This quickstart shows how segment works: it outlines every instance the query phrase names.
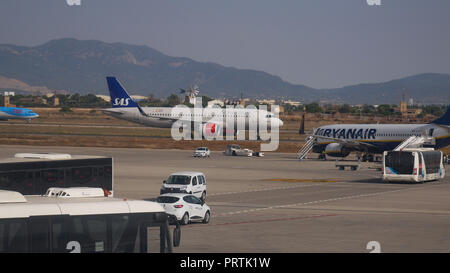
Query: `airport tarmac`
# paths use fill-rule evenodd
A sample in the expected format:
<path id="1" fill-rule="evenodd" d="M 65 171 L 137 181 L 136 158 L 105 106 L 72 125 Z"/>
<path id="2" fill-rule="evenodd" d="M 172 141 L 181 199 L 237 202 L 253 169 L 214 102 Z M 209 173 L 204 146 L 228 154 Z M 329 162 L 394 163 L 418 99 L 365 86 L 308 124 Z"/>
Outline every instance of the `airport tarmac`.
<path id="1" fill-rule="evenodd" d="M 163 180 L 173 171 L 200 171 L 206 174 L 208 191 L 207 202 L 213 212 L 210 224 L 195 223 L 182 227 L 182 243 L 174 252 L 254 252 L 258 253 L 271 252 L 370 252 L 366 245 L 372 241 L 378 242 L 382 252 L 450 252 L 450 176 L 440 181 L 419 184 L 397 183 L 385 183 L 380 180 L 381 174 L 374 163 L 363 163 L 360 171 L 336 170 L 334 161 L 306 160 L 298 163 L 295 153 L 266 153 L 265 157 L 250 158 L 225 156 L 219 152 L 213 152 L 211 158 L 192 158 L 192 151 L 111 148 L 11 146 L 1 145 L 0 158 L 11 157 L 20 152 L 58 152 L 83 155 L 102 155 L 114 157 L 115 167 L 114 193 L 116 197 L 143 199 L 157 197 Z M 450 170 L 450 165 L 446 165 L 447 174 Z"/>

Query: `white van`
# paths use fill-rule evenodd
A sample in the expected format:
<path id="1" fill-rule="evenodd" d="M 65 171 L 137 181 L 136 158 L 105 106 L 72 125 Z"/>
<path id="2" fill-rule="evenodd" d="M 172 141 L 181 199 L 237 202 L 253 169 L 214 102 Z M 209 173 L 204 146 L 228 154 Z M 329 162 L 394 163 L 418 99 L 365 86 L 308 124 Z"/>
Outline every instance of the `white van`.
<path id="1" fill-rule="evenodd" d="M 204 201 L 206 198 L 206 179 L 204 174 L 200 172 L 177 172 L 172 174 L 164 181 L 159 194 L 172 193 L 184 193 L 191 194 Z"/>

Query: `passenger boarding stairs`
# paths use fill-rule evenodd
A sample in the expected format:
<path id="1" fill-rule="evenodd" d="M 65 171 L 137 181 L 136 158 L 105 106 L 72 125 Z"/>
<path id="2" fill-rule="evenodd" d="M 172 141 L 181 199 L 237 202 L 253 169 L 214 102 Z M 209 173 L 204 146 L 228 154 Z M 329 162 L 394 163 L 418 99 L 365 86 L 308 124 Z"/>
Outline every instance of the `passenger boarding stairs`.
<path id="1" fill-rule="evenodd" d="M 316 141 L 316 137 L 312 136 L 308 136 L 305 140 L 305 144 L 303 146 L 298 152 L 298 160 L 301 161 L 302 161 L 313 147 Z"/>
<path id="2" fill-rule="evenodd" d="M 425 135 L 427 134 L 423 134 L 419 136 L 417 135 L 413 135 L 406 139 L 396 147 L 393 151 L 401 151 L 406 148 L 420 148 L 427 144 L 430 145 L 434 145 L 436 140 L 432 137 Z"/>

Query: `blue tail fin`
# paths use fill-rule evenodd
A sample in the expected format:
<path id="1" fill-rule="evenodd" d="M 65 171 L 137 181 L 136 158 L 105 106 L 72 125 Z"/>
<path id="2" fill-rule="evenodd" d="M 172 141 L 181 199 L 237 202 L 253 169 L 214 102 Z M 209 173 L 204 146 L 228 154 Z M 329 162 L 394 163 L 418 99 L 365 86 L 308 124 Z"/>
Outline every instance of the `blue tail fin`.
<path id="1" fill-rule="evenodd" d="M 119 82 L 115 77 L 106 77 L 109 90 L 110 94 L 111 102 L 113 108 L 133 107 L 137 107 L 139 108 L 138 104 L 131 98 Z"/>
<path id="2" fill-rule="evenodd" d="M 450 107 L 449 107 L 446 112 L 443 116 L 431 122 L 432 123 L 440 125 L 443 125 L 450 126 Z"/>

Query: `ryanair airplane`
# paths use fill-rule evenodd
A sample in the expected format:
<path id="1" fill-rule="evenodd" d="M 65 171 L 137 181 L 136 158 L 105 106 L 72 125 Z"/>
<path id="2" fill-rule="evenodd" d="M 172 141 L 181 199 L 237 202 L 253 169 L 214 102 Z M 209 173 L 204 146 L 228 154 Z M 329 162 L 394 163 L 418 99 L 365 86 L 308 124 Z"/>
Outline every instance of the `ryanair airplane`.
<path id="1" fill-rule="evenodd" d="M 219 109 L 215 111 L 208 111 L 211 109 L 200 109 L 192 111 L 186 111 L 187 113 L 181 113 L 182 111 L 174 111 L 177 107 L 140 107 L 129 95 L 115 77 L 106 77 L 111 99 L 112 108 L 103 109 L 104 112 L 118 118 L 152 127 L 167 128 L 171 128 L 174 123 L 179 120 L 193 121 L 198 121 L 202 127 L 203 135 L 213 136 L 230 132 L 230 135 L 236 133 L 235 128 L 249 128 L 249 124 L 256 125 L 258 121 L 266 123 L 268 129 L 282 126 L 284 123 L 270 112 L 264 110 L 243 108 L 223 109 Z M 226 128 L 226 118 L 234 120 L 237 124 L 233 124 L 233 129 Z"/>
<path id="2" fill-rule="evenodd" d="M 380 154 L 386 151 L 393 150 L 401 143 L 412 136 L 426 136 L 434 139 L 433 148 L 438 149 L 450 145 L 450 106 L 443 116 L 427 124 L 340 124 L 323 126 L 318 128 L 313 135 L 316 139 L 316 143 L 312 146 L 312 151 L 318 153 L 336 157 L 344 157 L 348 156 L 350 152 L 355 151 L 363 152 L 367 154 Z"/>
<path id="3" fill-rule="evenodd" d="M 0 120 L 19 119 L 24 119 L 28 122 L 32 121 L 31 120 L 31 119 L 39 117 L 40 116 L 33 111 L 29 109 L 16 107 L 0 107 Z"/>

